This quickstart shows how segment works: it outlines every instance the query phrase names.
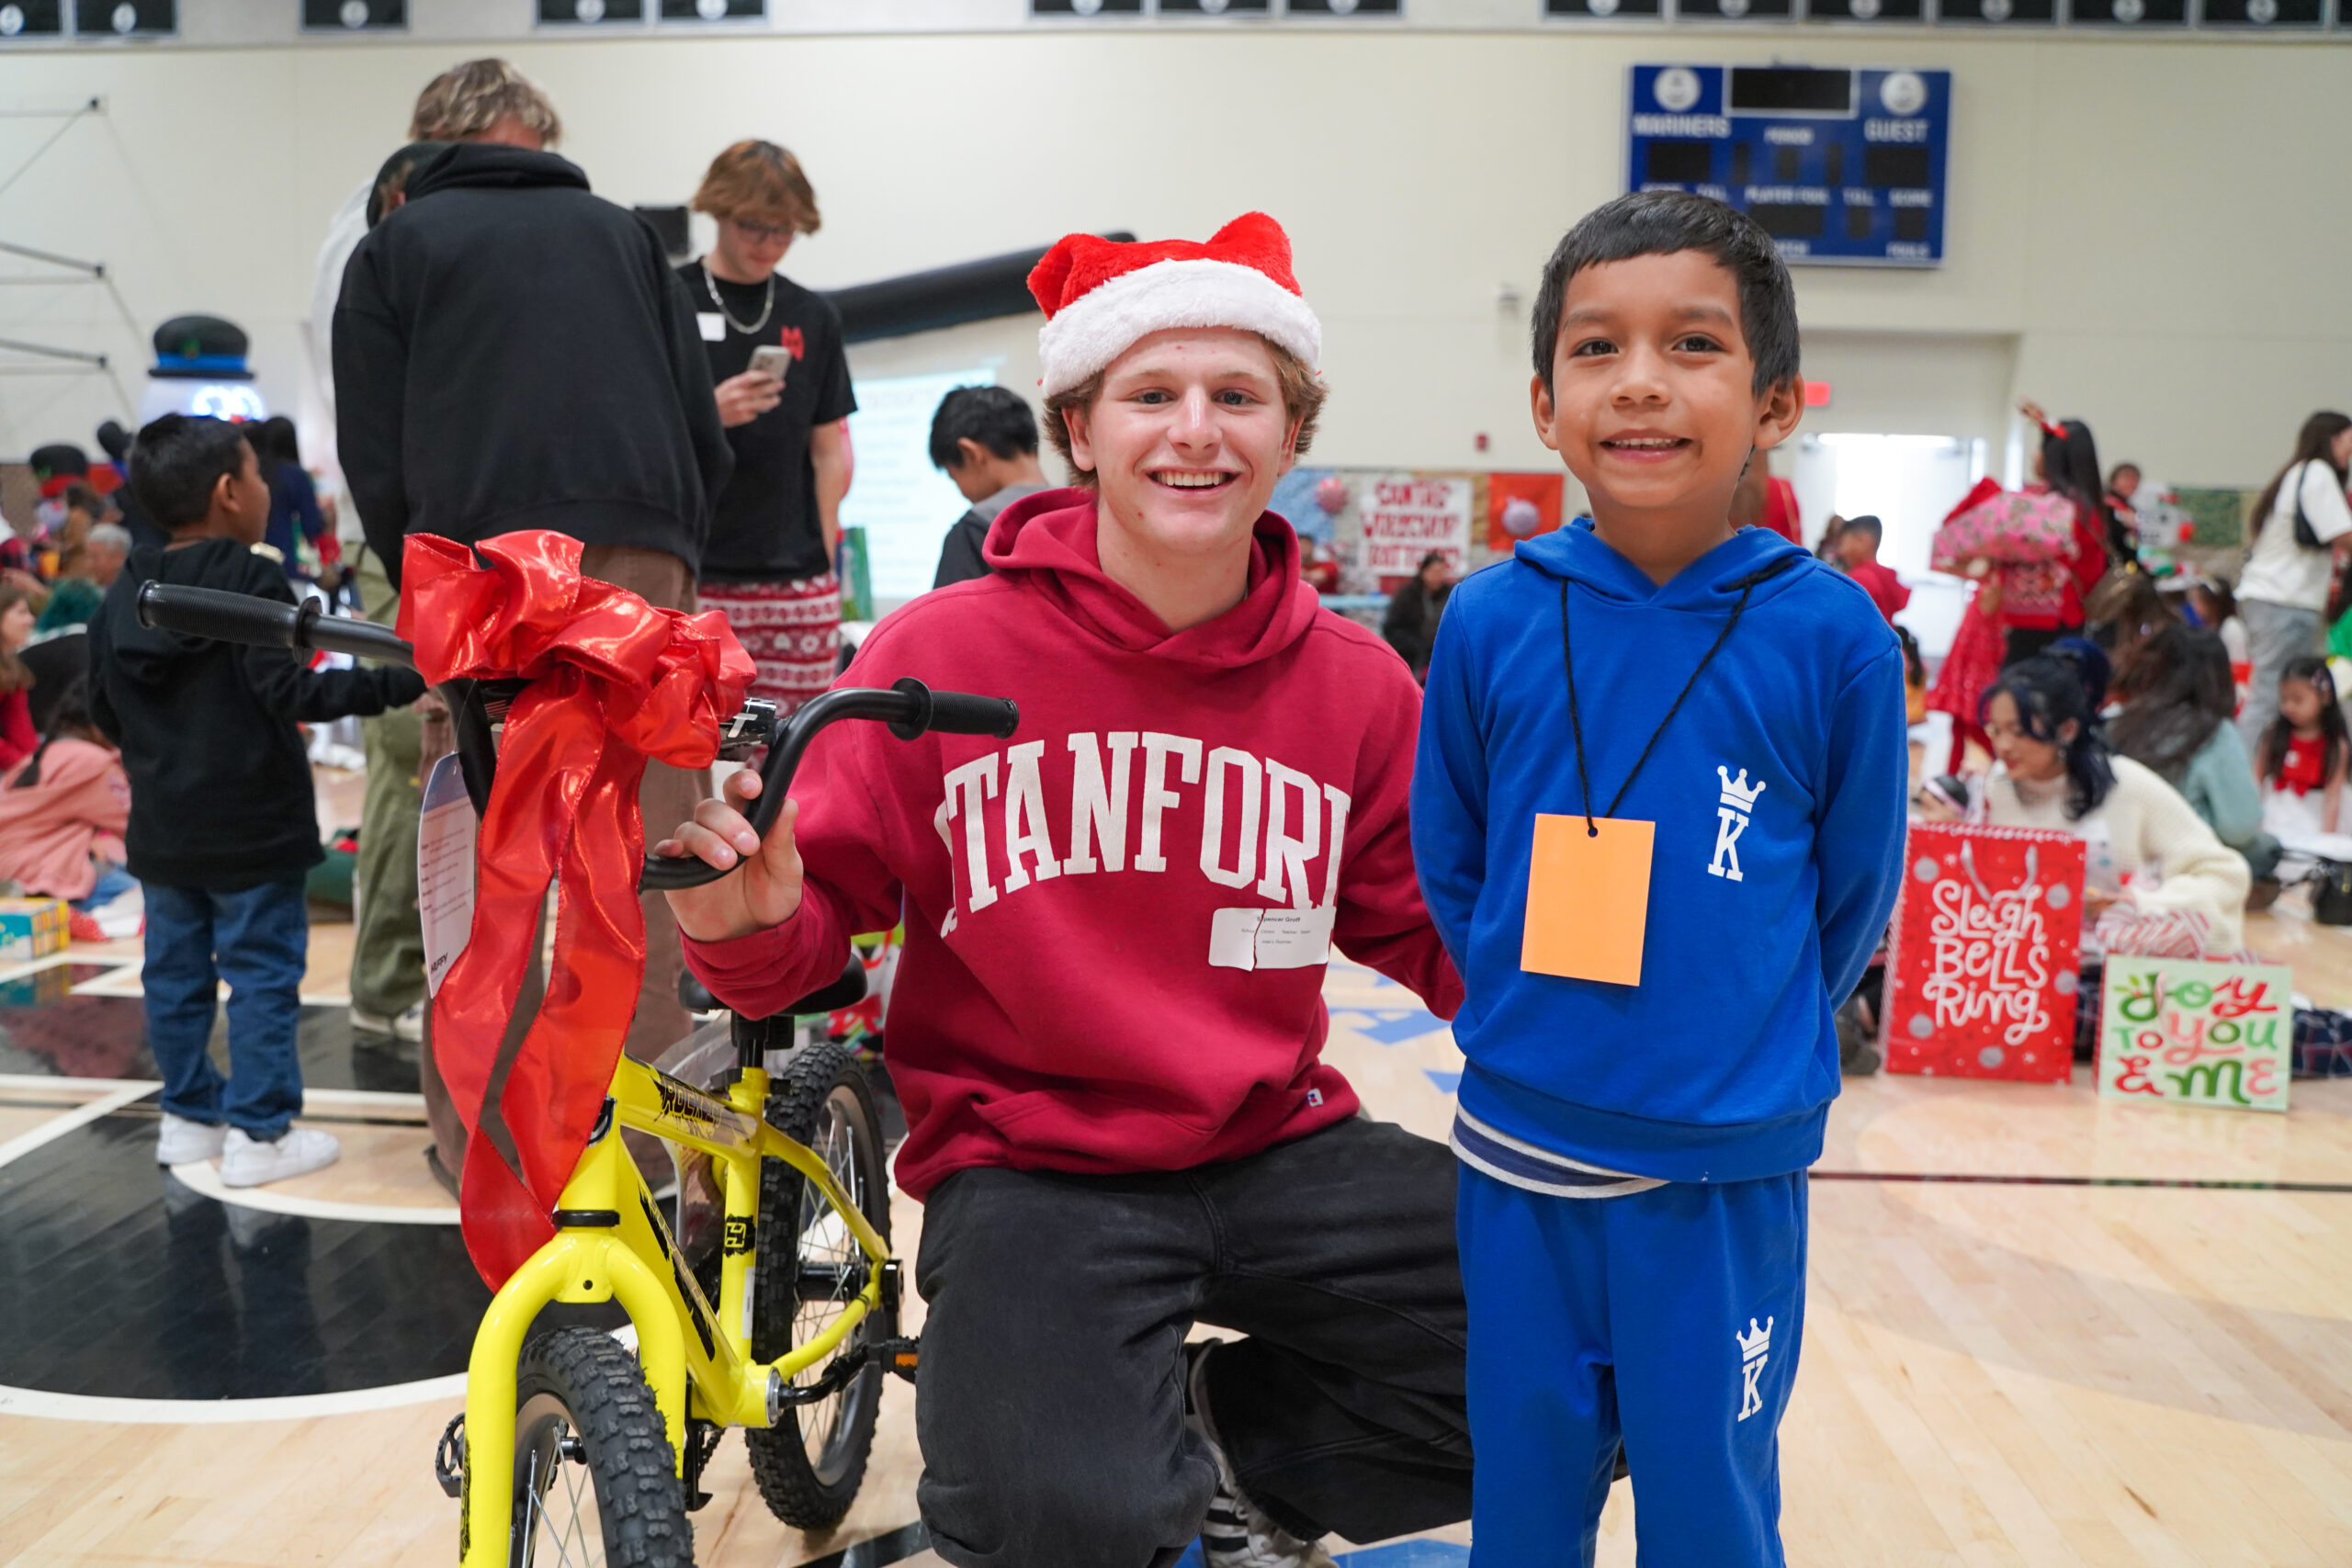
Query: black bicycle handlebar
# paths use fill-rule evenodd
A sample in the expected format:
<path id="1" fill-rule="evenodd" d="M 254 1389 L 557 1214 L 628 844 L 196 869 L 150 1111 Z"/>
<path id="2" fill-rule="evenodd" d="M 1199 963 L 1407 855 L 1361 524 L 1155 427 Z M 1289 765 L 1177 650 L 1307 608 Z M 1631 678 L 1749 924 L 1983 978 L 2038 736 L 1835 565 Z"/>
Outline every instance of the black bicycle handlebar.
<path id="1" fill-rule="evenodd" d="M 138 604 L 141 625 L 224 641 L 306 651 L 321 649 L 413 666 L 410 645 L 388 626 L 325 615 L 316 599 L 294 605 L 231 592 L 150 581 L 141 588 Z"/>
<path id="2" fill-rule="evenodd" d="M 1010 738 L 1019 727 L 1019 709 L 1011 700 L 932 690 L 910 676 L 887 689 L 840 687 L 815 697 L 778 728 L 767 705 L 755 705 L 729 721 L 726 731 L 735 742 L 757 744 L 752 730 L 767 731 L 768 755 L 761 768 L 762 792 L 751 804 L 749 823 L 763 840 L 780 812 L 801 757 L 818 732 L 833 722 L 853 718 L 883 722 L 901 739 L 912 740 L 927 731 Z M 413 648 L 389 627 L 324 615 L 315 600 L 298 606 L 218 590 L 149 582 L 140 592 L 136 607 L 141 625 L 227 642 L 284 648 L 299 652 L 324 649 L 413 667 Z M 731 873 L 696 858 L 647 855 L 640 883 L 645 891 L 676 890 L 711 883 Z M 457 726 L 461 754 L 490 746 L 489 723 Z M 494 757 L 473 759 L 485 781 L 494 773 Z"/>

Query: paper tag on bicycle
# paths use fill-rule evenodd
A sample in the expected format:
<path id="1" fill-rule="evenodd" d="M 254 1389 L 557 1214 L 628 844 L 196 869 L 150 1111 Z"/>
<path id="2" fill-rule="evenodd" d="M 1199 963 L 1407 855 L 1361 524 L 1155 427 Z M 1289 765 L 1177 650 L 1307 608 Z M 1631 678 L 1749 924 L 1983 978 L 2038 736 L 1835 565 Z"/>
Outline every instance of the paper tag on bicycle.
<path id="1" fill-rule="evenodd" d="M 1252 908 L 1219 909 L 1214 912 L 1208 961 L 1211 966 L 1252 970 L 1307 968 L 1327 964 L 1336 911 L 1327 908 L 1305 909 Z"/>
<path id="2" fill-rule="evenodd" d="M 458 758 L 453 752 L 436 761 L 424 784 L 418 838 L 418 895 L 428 992 L 435 995 L 469 940 L 475 897 L 477 818 L 466 788 Z"/>
<path id="3" fill-rule="evenodd" d="M 1636 987 L 1641 979 L 1655 835 L 1654 822 L 1602 818 L 1589 825 L 1584 816 L 1538 815 L 1535 818 L 1521 960 L 1522 971 Z"/>

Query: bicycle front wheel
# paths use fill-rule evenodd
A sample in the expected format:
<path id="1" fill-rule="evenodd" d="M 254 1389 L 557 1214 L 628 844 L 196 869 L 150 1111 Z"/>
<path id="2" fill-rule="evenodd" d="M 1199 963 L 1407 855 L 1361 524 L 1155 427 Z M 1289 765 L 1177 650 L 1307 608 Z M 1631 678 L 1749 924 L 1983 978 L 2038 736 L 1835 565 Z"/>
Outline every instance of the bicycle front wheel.
<path id="1" fill-rule="evenodd" d="M 848 1226 L 816 1188 L 781 1160 L 763 1161 L 757 1257 L 754 1265 L 753 1356 L 770 1361 L 825 1331 L 865 1288 L 871 1267 Z M 795 1528 L 818 1530 L 840 1522 L 857 1495 L 870 1453 L 885 1373 L 879 1363 L 867 1365 L 843 1387 L 820 1401 L 788 1408 L 775 1428 L 745 1430 L 753 1476 L 772 1514 Z M 854 1207 L 888 1239 L 889 1195 L 880 1124 L 870 1088 L 854 1056 L 839 1045 L 820 1043 L 801 1052 L 786 1068 L 769 1100 L 767 1119 L 775 1128 L 816 1152 Z M 836 1353 L 850 1353 L 868 1340 L 888 1337 L 895 1328 L 869 1316 Z M 804 1385 L 816 1382 L 827 1365 L 820 1362 L 795 1380 Z"/>
<path id="2" fill-rule="evenodd" d="M 624 1563 L 650 1568 L 693 1568 L 692 1533 L 664 1426 L 635 1356 L 605 1332 L 570 1327 L 537 1337 L 526 1343 L 518 1364 L 514 1495 L 508 1558 L 511 1568 L 594 1568 Z"/>

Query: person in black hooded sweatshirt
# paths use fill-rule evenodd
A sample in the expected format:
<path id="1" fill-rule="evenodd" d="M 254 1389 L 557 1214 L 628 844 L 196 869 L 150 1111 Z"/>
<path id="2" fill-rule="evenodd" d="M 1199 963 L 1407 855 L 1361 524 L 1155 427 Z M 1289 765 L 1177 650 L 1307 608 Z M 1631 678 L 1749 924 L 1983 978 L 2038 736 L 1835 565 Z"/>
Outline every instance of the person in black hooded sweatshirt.
<path id="1" fill-rule="evenodd" d="M 584 574 L 634 591 L 654 606 L 691 611 L 712 507 L 734 468 L 692 301 L 651 227 L 625 209 L 594 196 L 579 167 L 553 153 L 479 141 L 447 146 L 409 173 L 403 199 L 360 241 L 345 270 L 332 333 L 340 463 L 370 546 L 398 586 L 404 535 L 424 532 L 468 543 L 518 530 L 549 528 L 582 540 Z M 676 986 L 683 965 L 673 917 L 658 893 L 644 897 L 648 957 L 627 1052 L 650 1060 L 688 1030 Z M 684 821 L 706 793 L 702 775 L 656 762 L 647 766 L 639 796 L 647 822 Z M 536 1008 L 536 976 L 517 1007 L 510 1049 Z M 424 1073 L 428 1106 L 442 1094 L 436 1070 Z M 457 1147 L 442 1148 L 443 1162 L 456 1170 Z"/>
<path id="2" fill-rule="evenodd" d="M 559 155 L 488 142 L 448 145 L 410 174 L 403 203 L 366 235 L 348 264 L 333 325 L 340 461 L 370 543 L 398 581 L 403 535 L 419 531 L 467 542 L 527 528 L 554 528 L 592 546 L 657 551 L 684 562 L 689 584 L 702 551 L 712 500 L 733 468 L 690 300 L 652 229 L 631 212 L 592 194 L 583 172 Z"/>
<path id="3" fill-rule="evenodd" d="M 420 698 L 424 682 L 408 669 L 313 671 L 287 649 L 234 645 L 141 626 L 137 597 L 150 581 L 238 592 L 291 605 L 294 598 L 280 566 L 252 549 L 266 529 L 271 498 L 251 446 L 233 423 L 169 413 L 143 427 L 130 451 L 130 486 L 150 516 L 171 532 L 169 545 L 135 548 L 90 627 L 92 717 L 120 750 L 131 785 L 127 867 L 144 886 L 147 927 L 143 987 L 149 1044 L 164 1079 L 158 1162 L 171 1166 L 220 1156 L 224 1185 L 250 1187 L 331 1164 L 339 1149 L 331 1134 L 289 1125 L 303 1103 L 296 1031 L 307 951 L 306 872 L 322 859 L 309 759 L 298 724 L 379 712 Z M 228 980 L 231 1073 L 225 1082 L 208 1058 L 220 979 Z"/>

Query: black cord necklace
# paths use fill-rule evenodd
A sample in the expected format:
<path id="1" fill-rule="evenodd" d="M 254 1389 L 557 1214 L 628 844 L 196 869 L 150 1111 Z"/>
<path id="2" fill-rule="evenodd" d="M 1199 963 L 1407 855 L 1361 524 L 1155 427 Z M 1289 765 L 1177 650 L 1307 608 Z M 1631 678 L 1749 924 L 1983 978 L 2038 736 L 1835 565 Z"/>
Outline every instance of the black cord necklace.
<path id="1" fill-rule="evenodd" d="M 1742 617 L 1755 589 L 1794 563 L 1800 558 L 1791 554 L 1732 583 L 1740 590 L 1740 597 L 1720 635 L 1703 656 L 1647 743 L 1605 813 L 1611 820 L 1663 735 L 1718 652 L 1724 646 Z M 1560 579 L 1560 602 L 1564 660 L 1573 739 L 1589 837 L 1600 836 L 1592 810 L 1593 796 L 1589 776 L 1574 672 L 1569 627 L 1567 579 Z"/>

